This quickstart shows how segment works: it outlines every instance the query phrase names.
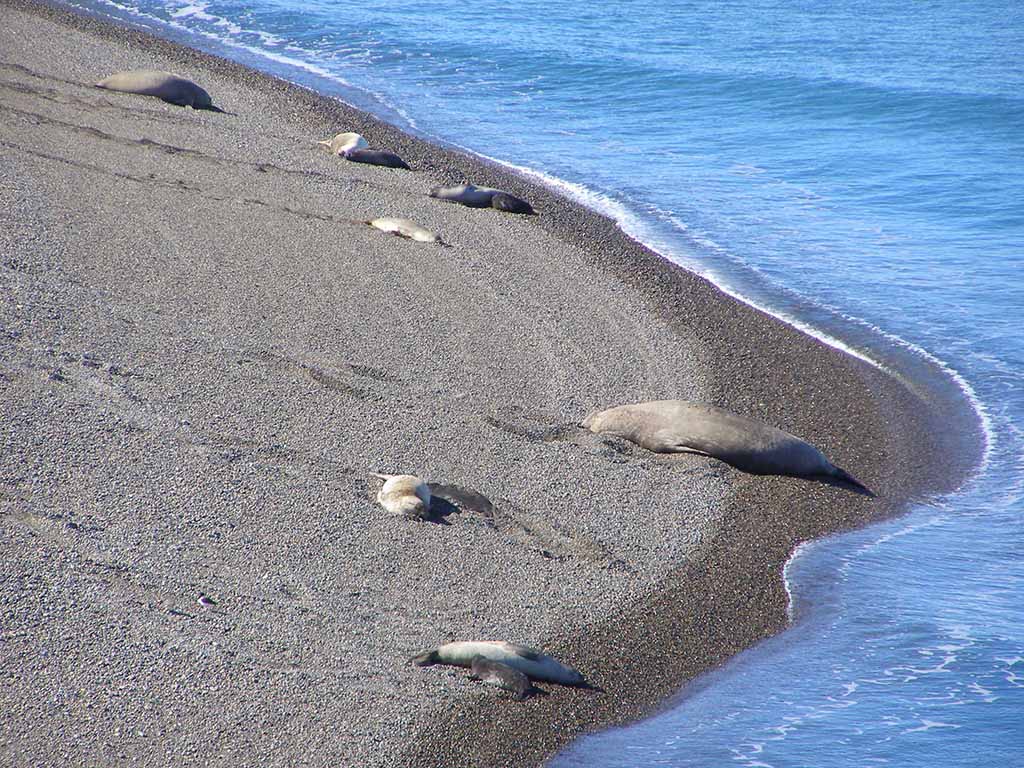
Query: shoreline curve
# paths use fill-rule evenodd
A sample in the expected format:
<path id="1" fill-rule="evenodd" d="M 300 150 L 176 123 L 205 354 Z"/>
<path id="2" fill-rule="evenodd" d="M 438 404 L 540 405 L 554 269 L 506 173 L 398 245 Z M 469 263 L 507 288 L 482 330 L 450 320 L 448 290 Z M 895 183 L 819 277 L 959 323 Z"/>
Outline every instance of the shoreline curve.
<path id="1" fill-rule="evenodd" d="M 978 424 L 970 425 L 966 407 L 949 419 L 957 390 L 939 374 L 909 384 L 811 338 L 779 320 L 730 297 L 708 281 L 677 266 L 629 237 L 610 219 L 494 163 L 427 143 L 352 107 L 240 65 L 141 32 L 53 6 L 22 0 L 4 0 L 4 4 L 120 45 L 126 42 L 289 100 L 297 110 L 371 136 L 441 183 L 471 179 L 530 199 L 542 213 L 532 225 L 580 254 L 581 261 L 612 284 L 622 285 L 643 302 L 637 309 L 695 351 L 712 402 L 767 421 L 824 448 L 840 465 L 852 468 L 880 494 L 873 502 L 832 488 L 786 478 L 753 478 L 712 466 L 709 472 L 729 489 L 716 524 L 703 531 L 695 547 L 660 579 L 597 620 L 552 636 L 545 651 L 586 662 L 587 670 L 600 670 L 603 695 L 570 692 L 529 702 L 529 714 L 488 696 L 447 697 L 435 712 L 408 724 L 418 735 L 395 759 L 397 765 L 537 765 L 581 733 L 629 722 L 654 711 L 687 681 L 786 627 L 786 598 L 781 572 L 793 549 L 804 541 L 899 514 L 912 501 L 952 490 L 972 471 L 982 448 Z M 654 467 L 659 482 L 672 482 L 660 468 Z"/>

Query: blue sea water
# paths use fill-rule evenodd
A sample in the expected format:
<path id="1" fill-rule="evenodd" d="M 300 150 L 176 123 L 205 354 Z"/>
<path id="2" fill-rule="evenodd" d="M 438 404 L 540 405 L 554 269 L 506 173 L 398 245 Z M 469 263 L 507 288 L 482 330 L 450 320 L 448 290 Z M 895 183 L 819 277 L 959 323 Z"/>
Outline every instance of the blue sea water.
<path id="1" fill-rule="evenodd" d="M 917 506 L 898 519 L 801 547 L 787 565 L 793 628 L 693 682 L 661 713 L 645 722 L 581 739 L 552 762 L 557 766 L 1024 766 L 1024 272 L 1024 4 L 1015 1 L 775 0 L 595 3 L 581 0 L 458 3 L 366 0 L 74 0 L 70 4 L 132 23 L 335 95 L 408 129 L 518 167 L 616 218 L 622 227 L 657 251 L 831 343 L 910 378 L 942 376 L 960 389 L 960 398 L 947 404 L 953 429 L 968 415 L 984 434 L 973 476 L 960 490 Z"/>

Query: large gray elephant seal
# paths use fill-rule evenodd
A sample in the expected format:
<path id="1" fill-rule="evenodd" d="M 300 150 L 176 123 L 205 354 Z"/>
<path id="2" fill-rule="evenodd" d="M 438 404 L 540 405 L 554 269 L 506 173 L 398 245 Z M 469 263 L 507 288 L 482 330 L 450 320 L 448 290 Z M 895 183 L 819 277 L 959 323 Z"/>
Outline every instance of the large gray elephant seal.
<path id="1" fill-rule="evenodd" d="M 506 192 L 492 188 L 482 187 L 477 187 L 471 184 L 464 184 L 450 187 L 435 187 L 427 194 L 431 197 L 476 208 L 492 207 L 502 211 L 520 214 L 536 214 L 530 204 Z"/>
<path id="2" fill-rule="evenodd" d="M 418 666 L 427 666 L 435 664 L 444 664 L 465 667 L 471 667 L 475 658 L 480 657 L 503 664 L 521 672 L 531 679 L 568 685 L 586 686 L 584 678 L 579 672 L 532 648 L 503 641 L 459 641 L 445 644 L 417 655 L 411 661 Z"/>
<path id="3" fill-rule="evenodd" d="M 477 187 L 471 184 L 464 184 L 451 187 L 433 187 L 427 195 L 434 198 L 457 203 L 470 207 L 489 207 L 494 194 L 499 190 L 483 187 Z"/>
<path id="4" fill-rule="evenodd" d="M 836 478 L 870 494 L 869 489 L 843 470 L 833 465 L 817 448 L 782 430 L 714 406 L 679 400 L 665 400 L 624 405 L 588 415 L 581 424 L 593 432 L 618 436 L 657 453 L 692 452 L 717 458 L 741 470 L 754 474 L 772 474 L 811 478 L 816 477 Z"/>
<path id="5" fill-rule="evenodd" d="M 355 148 L 344 151 L 339 156 L 354 162 L 379 166 L 398 169 L 411 170 L 410 166 L 396 154 L 387 151 L 359 148 Z"/>
<path id="6" fill-rule="evenodd" d="M 376 498 L 379 504 L 391 513 L 413 519 L 425 520 L 429 517 L 430 511 L 431 495 L 427 486 L 420 477 L 412 475 L 391 475 L 372 473 L 376 477 L 385 481 L 383 485 L 378 492 Z"/>
<path id="7" fill-rule="evenodd" d="M 437 234 L 408 219 L 384 217 L 366 221 L 369 225 L 384 232 L 393 234 L 420 242 L 448 245 Z"/>
<path id="8" fill-rule="evenodd" d="M 211 97 L 202 87 L 187 79 L 165 72 L 153 70 L 133 70 L 116 73 L 96 83 L 95 87 L 122 92 L 153 96 L 171 104 L 220 112 L 224 111 L 214 106 Z"/>
<path id="9" fill-rule="evenodd" d="M 516 700 L 524 700 L 533 688 L 528 677 L 522 672 L 503 663 L 491 660 L 478 655 L 471 663 L 470 677 L 511 692 Z"/>

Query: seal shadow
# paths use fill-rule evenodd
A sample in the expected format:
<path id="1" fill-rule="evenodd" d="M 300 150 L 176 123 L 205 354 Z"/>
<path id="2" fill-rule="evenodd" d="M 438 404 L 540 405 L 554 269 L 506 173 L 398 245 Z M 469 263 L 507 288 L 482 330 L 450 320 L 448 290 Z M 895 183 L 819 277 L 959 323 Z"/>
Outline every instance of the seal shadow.
<path id="1" fill-rule="evenodd" d="M 825 476 L 819 476 L 803 477 L 799 478 L 845 490 L 870 498 L 877 498 L 877 494 L 869 488 L 858 481 L 852 478 L 848 480 L 844 478 Z"/>
<path id="2" fill-rule="evenodd" d="M 446 499 L 435 494 L 429 483 L 427 487 L 431 489 L 431 501 L 428 515 L 422 521 L 438 525 L 450 526 L 453 523 L 447 519 L 451 514 L 460 512 L 459 508 Z"/>
<path id="3" fill-rule="evenodd" d="M 442 483 L 426 483 L 431 495 L 430 513 L 426 521 L 449 526 L 453 523 L 447 519 L 452 513 L 476 512 L 486 516 L 491 516 L 494 512 L 494 506 L 488 498 L 476 491 L 456 484 Z"/>

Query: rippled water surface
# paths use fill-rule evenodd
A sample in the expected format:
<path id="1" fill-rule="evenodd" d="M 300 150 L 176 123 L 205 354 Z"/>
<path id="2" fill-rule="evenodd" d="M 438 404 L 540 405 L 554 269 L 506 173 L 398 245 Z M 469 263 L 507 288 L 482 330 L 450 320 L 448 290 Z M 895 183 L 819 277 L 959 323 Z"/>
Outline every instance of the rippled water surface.
<path id="1" fill-rule="evenodd" d="M 969 419 L 986 434 L 975 476 L 963 489 L 881 525 L 802 548 L 788 566 L 795 627 L 688 686 L 666 712 L 636 726 L 582 739 L 554 762 L 560 766 L 1024 766 L 1024 461 L 1024 72 L 1024 4 L 992 1 L 688 2 L 408 2 L 86 0 L 87 7 L 328 92 L 415 131 L 528 170 L 616 218 L 628 232 L 728 289 L 845 349 L 913 376 L 945 378 L 962 392 L 949 406 L 951 429 Z"/>

